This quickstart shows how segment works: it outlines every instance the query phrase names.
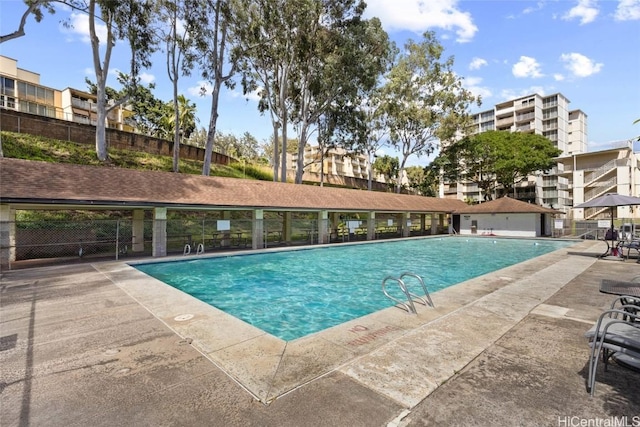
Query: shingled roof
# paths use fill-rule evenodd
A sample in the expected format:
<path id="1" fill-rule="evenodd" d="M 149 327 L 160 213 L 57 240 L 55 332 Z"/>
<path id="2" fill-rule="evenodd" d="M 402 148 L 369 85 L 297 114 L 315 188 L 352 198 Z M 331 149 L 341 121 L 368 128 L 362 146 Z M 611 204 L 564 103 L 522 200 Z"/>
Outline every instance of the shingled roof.
<path id="1" fill-rule="evenodd" d="M 4 158 L 0 160 L 0 203 L 43 205 L 119 206 L 125 207 L 150 206 L 209 208 L 256 208 L 261 209 L 414 212 L 431 212 L 450 213 L 467 205 L 458 200 L 357 190 L 322 187 L 263 181 L 147 171 L 108 167 L 85 166 Z"/>
<path id="2" fill-rule="evenodd" d="M 457 214 L 502 213 L 535 213 L 556 214 L 563 213 L 559 211 L 542 207 L 538 205 L 513 199 L 507 196 L 503 196 L 505 197 L 471 206 L 465 205 L 466 206 L 453 212 Z"/>

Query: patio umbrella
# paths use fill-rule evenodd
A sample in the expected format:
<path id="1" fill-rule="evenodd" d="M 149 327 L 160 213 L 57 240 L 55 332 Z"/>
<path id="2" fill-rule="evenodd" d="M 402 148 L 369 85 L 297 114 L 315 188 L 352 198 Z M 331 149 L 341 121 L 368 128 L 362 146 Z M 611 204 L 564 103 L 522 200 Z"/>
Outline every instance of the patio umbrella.
<path id="1" fill-rule="evenodd" d="M 601 207 L 609 207 L 611 211 L 611 228 L 612 248 L 614 239 L 613 231 L 614 227 L 614 215 L 613 211 L 615 207 L 622 206 L 640 205 L 640 197 L 627 196 L 614 193 L 607 193 L 606 195 L 600 196 L 581 204 L 574 206 L 574 209 L 580 208 Z"/>

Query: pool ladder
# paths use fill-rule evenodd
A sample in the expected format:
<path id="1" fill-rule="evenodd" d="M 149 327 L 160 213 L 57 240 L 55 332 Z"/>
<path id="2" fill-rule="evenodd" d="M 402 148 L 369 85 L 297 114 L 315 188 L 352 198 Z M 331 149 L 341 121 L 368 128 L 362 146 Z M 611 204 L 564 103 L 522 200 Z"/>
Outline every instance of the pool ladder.
<path id="1" fill-rule="evenodd" d="M 204 252 L 204 245 L 201 243 L 199 243 L 196 250 L 196 254 L 199 255 L 203 254 Z M 183 251 L 183 255 L 186 255 L 184 256 L 191 254 L 191 246 L 190 244 L 186 244 Z"/>
<path id="2" fill-rule="evenodd" d="M 383 279 L 382 284 L 382 289 L 384 294 L 401 308 L 412 314 L 417 314 L 414 302 L 417 302 L 424 305 L 434 307 L 434 305 L 431 299 L 423 279 L 415 273 L 405 272 L 398 277 L 388 276 Z M 389 281 L 393 281 L 397 283 L 399 287 L 408 300 L 405 302 L 400 300 L 389 294 L 386 288 Z M 424 292 L 424 297 L 411 292 L 407 286 L 405 277 L 411 277 L 418 280 Z"/>

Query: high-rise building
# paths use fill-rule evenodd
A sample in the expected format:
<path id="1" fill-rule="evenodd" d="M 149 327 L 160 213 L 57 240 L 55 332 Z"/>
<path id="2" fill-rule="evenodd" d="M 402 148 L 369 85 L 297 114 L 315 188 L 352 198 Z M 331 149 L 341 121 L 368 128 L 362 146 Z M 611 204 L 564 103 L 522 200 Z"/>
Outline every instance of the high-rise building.
<path id="1" fill-rule="evenodd" d="M 547 96 L 532 94 L 496 104 L 493 108 L 474 114 L 472 132 L 479 133 L 491 130 L 536 133 L 544 136 L 554 143 L 562 152 L 561 156 L 580 154 L 587 151 L 587 115 L 580 110 L 569 110 L 569 101 L 563 94 L 558 93 Z M 516 198 L 527 201 L 547 207 L 564 210 L 570 207 L 567 179 L 555 168 L 550 171 L 533 175 L 516 186 Z M 462 200 L 483 201 L 483 196 L 475 183 L 458 182 L 442 185 L 442 197 L 455 197 Z"/>

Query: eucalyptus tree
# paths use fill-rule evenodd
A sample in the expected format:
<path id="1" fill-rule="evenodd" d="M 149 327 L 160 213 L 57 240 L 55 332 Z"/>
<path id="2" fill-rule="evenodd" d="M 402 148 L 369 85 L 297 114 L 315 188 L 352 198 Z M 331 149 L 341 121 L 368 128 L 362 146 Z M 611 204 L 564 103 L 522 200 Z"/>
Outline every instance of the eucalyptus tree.
<path id="1" fill-rule="evenodd" d="M 236 71 L 236 58 L 230 56 L 229 47 L 229 28 L 231 20 L 235 13 L 241 13 L 247 5 L 247 0 L 238 1 L 236 12 L 231 13 L 233 0 L 189 0 L 191 4 L 191 10 L 185 23 L 186 29 L 193 41 L 194 55 L 189 59 L 199 66 L 203 79 L 211 84 L 211 109 L 205 147 L 205 155 L 202 172 L 203 175 L 210 175 L 211 159 L 216 136 L 220 94 L 223 84 L 233 88 L 233 83 L 230 79 Z M 209 90 L 203 86 L 200 93 L 204 94 Z"/>
<path id="2" fill-rule="evenodd" d="M 409 158 L 414 155 L 418 157 L 433 153 L 439 142 L 452 140 L 465 127 L 468 120 L 467 109 L 470 104 L 479 100 L 463 87 L 461 78 L 453 72 L 453 57 L 442 59 L 444 49 L 433 32 L 425 32 L 420 43 L 409 40 L 388 74 L 383 90 L 390 132 L 390 142 L 401 152 L 400 169 L 399 174 L 403 171 Z M 401 188 L 398 183 L 397 192 Z"/>
<path id="3" fill-rule="evenodd" d="M 368 190 L 372 191 L 373 169 L 373 164 L 376 158 L 376 153 L 387 144 L 389 134 L 388 119 L 379 88 L 372 90 L 359 106 L 355 117 L 362 121 L 360 128 L 363 132 L 363 136 L 356 147 L 356 150 L 367 154 L 368 162 Z"/>
<path id="4" fill-rule="evenodd" d="M 107 104 L 106 86 L 113 48 L 118 40 L 126 40 L 131 51 L 129 80 L 126 85 L 134 92 L 139 80 L 139 72 L 141 68 L 147 68 L 151 66 L 150 56 L 155 49 L 154 37 L 149 28 L 153 19 L 151 0 L 88 0 L 88 11 L 89 31 L 93 62 L 96 79 L 96 102 L 97 112 L 96 135 L 96 153 L 99 160 L 104 161 L 108 159 L 106 136 L 106 121 L 108 113 L 123 104 L 129 101 L 130 95 L 125 96 L 118 100 Z M 96 23 L 99 19 L 106 29 L 106 40 L 100 40 L 97 34 Z"/>
<path id="5" fill-rule="evenodd" d="M 167 76 L 172 84 L 172 97 L 173 123 L 180 123 L 180 111 L 178 87 L 180 77 L 184 75 L 190 75 L 192 67 L 190 56 L 194 39 L 185 26 L 185 22 L 189 21 L 190 15 L 195 10 L 193 0 L 158 0 L 156 4 L 157 12 L 157 18 L 160 24 L 157 28 L 157 36 L 165 47 Z M 179 160 L 180 146 L 185 130 L 178 126 L 173 126 L 173 172 L 179 172 Z"/>
<path id="6" fill-rule="evenodd" d="M 44 16 L 43 11 L 55 13 L 54 3 L 59 3 L 84 12 L 88 15 L 89 32 L 94 70 L 96 77 L 96 101 L 97 113 L 96 136 L 96 153 L 99 160 L 107 161 L 106 125 L 108 113 L 130 100 L 130 92 L 135 90 L 138 83 L 140 68 L 148 68 L 151 64 L 150 57 L 155 48 L 153 34 L 148 30 L 153 17 L 152 0 L 25 0 L 25 11 L 21 18 L 18 29 L 8 34 L 0 36 L 0 43 L 25 35 L 24 29 L 27 18 L 32 14 L 38 23 Z M 126 40 L 131 51 L 129 78 L 125 85 L 128 93 L 123 98 L 107 103 L 106 86 L 112 51 L 118 40 Z M 100 40 L 97 36 L 96 20 L 106 28 L 106 40 Z"/>
<path id="7" fill-rule="evenodd" d="M 87 6 L 83 0 L 25 0 L 23 1 L 25 9 L 18 24 L 18 28 L 10 33 L 0 34 L 0 44 L 26 35 L 25 29 L 28 18 L 32 15 L 36 22 L 41 22 L 45 15 L 45 12 L 51 14 L 55 14 L 55 4 L 59 4 L 64 5 L 73 9 L 85 10 Z"/>
<path id="8" fill-rule="evenodd" d="M 256 0 L 246 7 L 234 29 L 234 37 L 242 53 L 240 62 L 245 93 L 256 90 L 261 98 L 258 107 L 261 112 L 269 112 L 273 126 L 274 142 L 274 178 L 280 173 L 280 179 L 284 181 L 286 177 L 287 134 L 290 126 L 294 127 L 298 134 L 296 183 L 301 183 L 304 167 L 304 149 L 312 132 L 322 116 L 337 103 L 345 104 L 345 99 L 356 101 L 359 86 L 374 85 L 381 72 L 379 65 L 389 45 L 387 36 L 377 19 L 363 21 L 364 2 L 357 0 Z"/>
<path id="9" fill-rule="evenodd" d="M 304 148 L 307 144 L 309 136 L 323 115 L 335 115 L 336 109 L 349 115 L 360 101 L 362 94 L 372 89 L 385 70 L 390 44 L 387 35 L 378 19 L 365 20 L 361 18 L 365 7 L 364 2 L 356 0 L 332 0 L 334 1 L 315 2 L 305 30 L 299 40 L 298 55 L 292 80 L 292 118 L 298 133 L 298 162 L 296 170 L 296 183 L 301 183 L 304 170 Z M 346 118 L 335 120 L 336 125 L 327 129 L 331 131 L 345 125 L 352 128 L 356 123 Z"/>
<path id="10" fill-rule="evenodd" d="M 288 99 L 289 79 L 295 59 L 294 50 L 294 37 L 299 31 L 296 13 L 299 3 L 308 3 L 308 0 L 255 0 L 248 4 L 243 0 L 233 0 L 234 20 L 232 31 L 235 48 L 234 56 L 238 61 L 238 66 L 242 74 L 242 82 L 244 93 L 257 92 L 260 98 L 258 108 L 261 113 L 269 112 L 273 128 L 273 157 L 274 181 L 286 181 L 287 135 L 289 124 L 289 119 L 287 103 Z"/>

